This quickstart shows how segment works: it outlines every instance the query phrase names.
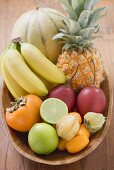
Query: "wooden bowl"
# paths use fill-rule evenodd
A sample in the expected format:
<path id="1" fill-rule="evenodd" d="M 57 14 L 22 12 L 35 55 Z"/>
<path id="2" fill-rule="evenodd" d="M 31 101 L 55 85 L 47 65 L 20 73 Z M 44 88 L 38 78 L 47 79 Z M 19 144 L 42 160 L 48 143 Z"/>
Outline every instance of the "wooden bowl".
<path id="1" fill-rule="evenodd" d="M 109 127 L 111 119 L 113 103 L 112 98 L 113 100 L 113 95 L 111 83 L 109 76 L 108 77 L 107 76 L 103 82 L 102 81 L 101 87 L 103 90 L 106 96 L 107 100 L 107 104 L 106 109 L 104 114 L 107 118 L 107 120 L 103 128 L 97 133 L 92 137 L 91 137 L 89 145 L 82 151 L 76 154 L 70 154 L 65 151 L 56 151 L 53 153 L 47 156 L 41 156 L 34 153 L 30 148 L 27 142 L 27 133 L 20 133 L 13 130 L 9 127 L 7 125 L 5 119 L 5 110 L 9 105 L 10 101 L 11 103 L 12 98 L 6 86 L 5 85 L 3 86 L 2 97 L 3 110 L 2 115 L 2 119 L 4 124 L 6 128 L 6 132 L 11 142 L 16 150 L 25 157 L 36 162 L 41 163 L 53 165 L 59 165 L 72 163 L 79 160 L 83 158 L 92 152 L 102 141 Z"/>

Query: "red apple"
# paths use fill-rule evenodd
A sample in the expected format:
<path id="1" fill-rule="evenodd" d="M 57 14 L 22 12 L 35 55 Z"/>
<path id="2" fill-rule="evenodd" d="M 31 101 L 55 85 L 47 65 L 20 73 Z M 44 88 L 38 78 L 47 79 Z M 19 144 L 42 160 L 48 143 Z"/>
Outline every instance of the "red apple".
<path id="1" fill-rule="evenodd" d="M 105 110 L 106 104 L 106 98 L 104 93 L 103 90 L 94 86 L 88 86 L 90 87 L 86 87 L 81 90 L 77 98 L 77 109 L 79 113 L 83 116 L 84 115 L 88 112 L 104 113 L 102 112 Z"/>

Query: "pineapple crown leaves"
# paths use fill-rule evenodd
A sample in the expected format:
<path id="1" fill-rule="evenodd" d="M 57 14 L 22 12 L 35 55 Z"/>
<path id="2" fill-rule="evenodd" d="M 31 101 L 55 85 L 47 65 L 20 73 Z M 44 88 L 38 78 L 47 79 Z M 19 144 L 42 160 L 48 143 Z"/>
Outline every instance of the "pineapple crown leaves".
<path id="1" fill-rule="evenodd" d="M 54 41 L 55 39 L 59 39 L 62 41 L 60 42 L 64 44 L 63 50 L 75 50 L 79 48 L 81 49 L 79 50 L 83 50 L 94 45 L 92 45 L 92 40 L 97 37 L 93 35 L 99 31 L 99 26 L 97 23 L 97 21 L 105 15 L 106 15 L 107 11 L 107 9 L 106 7 L 98 8 L 94 10 L 94 6 L 97 2 L 99 0 L 59 0 L 60 2 L 64 7 L 68 14 L 68 17 L 64 17 L 63 20 L 63 27 L 60 29 L 59 30 L 60 32 L 53 37 Z"/>
<path id="2" fill-rule="evenodd" d="M 81 12 L 85 10 L 87 10 L 92 11 L 94 6 L 99 0 L 59 0 L 59 1 L 63 6 L 68 14 L 70 18 L 71 19 L 78 20 L 79 17 Z"/>

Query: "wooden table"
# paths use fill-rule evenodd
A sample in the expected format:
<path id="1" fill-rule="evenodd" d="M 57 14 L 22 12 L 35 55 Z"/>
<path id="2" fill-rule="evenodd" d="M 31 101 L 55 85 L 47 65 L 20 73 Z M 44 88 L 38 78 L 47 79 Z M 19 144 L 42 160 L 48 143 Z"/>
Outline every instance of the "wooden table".
<path id="1" fill-rule="evenodd" d="M 112 120 L 111 125 L 104 140 L 96 150 L 87 157 L 76 163 L 70 164 L 71 165 L 57 166 L 52 166 L 40 164 L 31 161 L 25 158 L 18 153 L 13 147 L 9 141 L 6 135 L 5 130 L 1 121 L 0 119 L 0 170 L 67 170 L 65 169 L 72 170 L 114 170 L 114 128 L 113 117 Z M 56 9 L 59 8 L 61 11 L 62 9 L 58 3 L 57 0 L 0 0 L 0 53 L 4 50 L 10 40 L 11 36 L 11 32 L 14 24 L 17 18 L 23 13 L 28 10 L 37 7 L 35 6 L 39 6 L 46 7 L 44 6 L 52 7 Z M 110 73 L 113 80 L 113 87 L 114 85 L 114 73 L 113 69 L 114 65 L 114 0 L 103 0 L 103 1 L 98 4 L 101 5 L 105 5 L 109 6 L 109 10 L 108 14 L 101 22 L 101 32 L 102 38 L 97 40 L 96 41 L 96 45 L 100 50 L 102 54 L 103 58 L 103 60 L 107 63 L 109 70 Z"/>

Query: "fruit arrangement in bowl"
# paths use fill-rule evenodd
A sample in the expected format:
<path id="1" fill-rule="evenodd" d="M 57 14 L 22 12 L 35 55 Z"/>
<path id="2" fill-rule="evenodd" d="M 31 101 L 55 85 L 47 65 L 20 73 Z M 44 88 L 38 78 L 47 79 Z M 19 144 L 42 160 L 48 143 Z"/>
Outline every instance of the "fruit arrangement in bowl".
<path id="1" fill-rule="evenodd" d="M 103 139 L 109 126 L 111 117 L 112 91 L 109 77 L 106 76 L 101 57 L 94 46 L 92 41 L 95 37 L 95 33 L 99 32 L 99 26 L 97 21 L 106 14 L 106 9 L 105 7 L 94 9 L 96 1 L 87 0 L 83 1 L 60 0 L 60 2 L 64 7 L 68 15 L 69 16 L 65 16 L 58 11 L 48 8 L 38 8 L 35 10 L 29 11 L 20 17 L 14 26 L 12 34 L 12 40 L 9 46 L 0 57 L 0 64 L 1 72 L 5 83 L 2 94 L 4 113 L 2 114 L 4 123 L 6 126 L 8 136 L 16 149 L 23 155 L 28 158 L 37 162 L 49 164 L 62 164 L 74 162 L 84 157 L 93 151 Z"/>

